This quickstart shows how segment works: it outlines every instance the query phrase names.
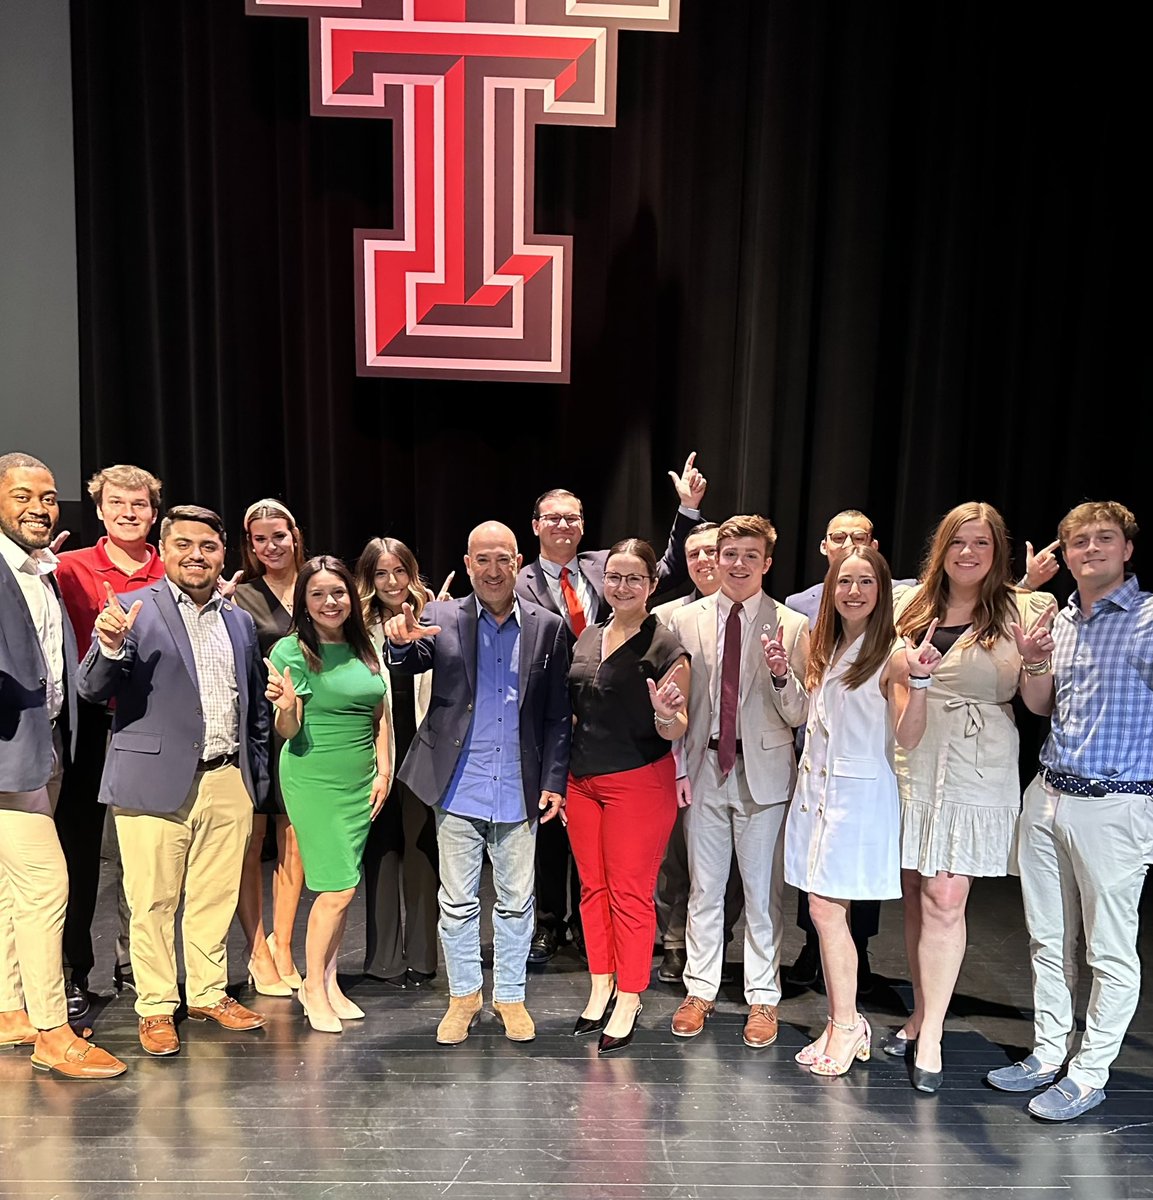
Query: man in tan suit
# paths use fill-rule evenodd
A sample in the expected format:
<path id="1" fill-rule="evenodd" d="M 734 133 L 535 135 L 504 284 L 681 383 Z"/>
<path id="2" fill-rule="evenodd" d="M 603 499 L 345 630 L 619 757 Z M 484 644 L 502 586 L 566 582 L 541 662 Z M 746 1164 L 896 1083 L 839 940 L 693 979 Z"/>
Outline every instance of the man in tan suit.
<path id="1" fill-rule="evenodd" d="M 735 850 L 744 884 L 746 927 L 744 951 L 745 998 L 751 1008 L 743 1032 L 744 1043 L 757 1049 L 776 1041 L 782 915 L 784 822 L 796 775 L 793 729 L 805 722 L 807 699 L 803 684 L 808 652 L 808 620 L 762 593 L 762 580 L 772 563 L 777 531 L 761 516 L 736 516 L 723 523 L 717 533 L 721 591 L 669 614 L 668 623 L 692 658 L 692 689 L 684 755 L 693 799 L 685 822 L 690 876 L 684 981 L 688 995 L 673 1017 L 672 1032 L 679 1037 L 698 1035 L 715 1007 L 724 950 L 723 903 L 731 858 Z"/>

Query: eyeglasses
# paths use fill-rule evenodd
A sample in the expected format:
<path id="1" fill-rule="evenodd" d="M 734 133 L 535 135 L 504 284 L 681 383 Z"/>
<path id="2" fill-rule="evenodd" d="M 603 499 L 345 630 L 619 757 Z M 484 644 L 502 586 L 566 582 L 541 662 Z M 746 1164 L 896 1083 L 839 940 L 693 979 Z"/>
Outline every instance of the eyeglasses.
<path id="1" fill-rule="evenodd" d="M 846 541 L 851 540 L 856 545 L 865 545 L 872 541 L 872 532 L 858 529 L 851 531 L 837 530 L 826 533 L 826 540 L 836 545 L 844 545 Z"/>
<path id="2" fill-rule="evenodd" d="M 606 585 L 614 587 L 620 586 L 622 582 L 626 584 L 631 588 L 639 588 L 651 579 L 649 575 L 634 574 L 622 575 L 615 572 L 605 573 L 604 580 Z"/>
<path id="3" fill-rule="evenodd" d="M 583 524 L 583 516 L 576 514 L 563 514 L 549 513 L 547 514 L 541 514 L 538 519 L 541 523 L 555 527 L 565 524 L 574 527 Z"/>

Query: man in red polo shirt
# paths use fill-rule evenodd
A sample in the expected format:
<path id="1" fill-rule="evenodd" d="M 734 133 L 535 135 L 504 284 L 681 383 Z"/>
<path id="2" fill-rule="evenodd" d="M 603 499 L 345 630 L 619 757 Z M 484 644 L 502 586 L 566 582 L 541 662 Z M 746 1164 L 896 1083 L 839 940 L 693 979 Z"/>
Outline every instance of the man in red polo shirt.
<path id="1" fill-rule="evenodd" d="M 76 633 L 80 661 L 90 647 L 95 620 L 106 604 L 109 589 L 118 594 L 142 588 L 165 577 L 163 562 L 147 538 L 158 516 L 161 500 L 161 481 L 146 470 L 131 465 L 116 465 L 97 472 L 87 488 L 107 533 L 93 547 L 61 553 L 56 574 L 62 597 Z M 90 930 L 98 896 L 101 852 L 106 810 L 97 800 L 112 715 L 107 707 L 79 701 L 77 740 L 74 758 L 65 773 L 56 815 L 57 829 L 68 867 L 69 893 L 63 938 L 64 961 L 69 969 L 65 987 L 70 1021 L 80 1019 L 89 1011 L 88 976 L 95 962 Z M 118 987 L 131 980 L 127 910 L 121 891 L 121 924 L 114 978 Z"/>

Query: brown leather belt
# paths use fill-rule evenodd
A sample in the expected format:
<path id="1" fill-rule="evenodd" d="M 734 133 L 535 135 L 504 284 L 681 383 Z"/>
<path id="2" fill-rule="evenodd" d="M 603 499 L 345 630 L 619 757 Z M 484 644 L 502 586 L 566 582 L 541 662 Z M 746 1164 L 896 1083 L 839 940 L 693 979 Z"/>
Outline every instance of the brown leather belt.
<path id="1" fill-rule="evenodd" d="M 234 766 L 238 765 L 238 753 L 234 752 L 230 754 L 220 755 L 208 760 L 201 760 L 198 767 L 199 771 L 213 771 L 228 766 Z"/>

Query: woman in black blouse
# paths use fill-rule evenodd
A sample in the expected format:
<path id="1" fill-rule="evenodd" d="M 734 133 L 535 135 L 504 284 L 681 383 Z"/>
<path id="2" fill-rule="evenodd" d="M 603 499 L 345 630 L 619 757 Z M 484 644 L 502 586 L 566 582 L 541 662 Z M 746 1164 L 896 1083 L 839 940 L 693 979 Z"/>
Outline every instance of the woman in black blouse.
<path id="1" fill-rule="evenodd" d="M 256 810 L 250 843 L 243 867 L 237 914 L 248 944 L 250 981 L 260 994 L 289 997 L 302 981 L 293 960 L 292 935 L 303 884 L 303 869 L 295 834 L 287 816 L 279 785 L 280 736 L 272 728 L 269 758 L 270 787 L 267 798 Z M 231 599 L 254 619 L 262 660 L 269 654 L 273 645 L 287 634 L 292 622 L 293 595 L 298 573 L 304 562 L 303 541 L 291 511 L 276 499 L 262 499 L 249 506 L 245 514 L 243 552 L 244 574 Z M 273 932 L 265 938 L 261 857 L 269 817 L 276 823 L 277 861 L 272 880 Z"/>
<path id="2" fill-rule="evenodd" d="M 591 979 L 590 998 L 573 1031 L 578 1035 L 602 1031 L 598 1051 L 603 1054 L 629 1045 L 641 1007 L 640 995 L 649 984 L 656 919 L 653 899 L 657 874 L 676 815 L 675 773 L 670 744 L 685 733 L 689 683 L 688 658 L 676 637 L 647 612 L 647 603 L 657 584 L 657 565 L 653 548 L 640 539 L 628 539 L 612 546 L 606 565 L 604 596 L 613 611 L 609 620 L 586 628 L 575 644 L 569 679 L 574 721 L 566 811 L 570 839 L 581 881 L 581 912 Z"/>

